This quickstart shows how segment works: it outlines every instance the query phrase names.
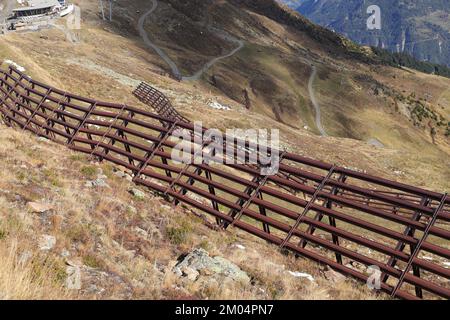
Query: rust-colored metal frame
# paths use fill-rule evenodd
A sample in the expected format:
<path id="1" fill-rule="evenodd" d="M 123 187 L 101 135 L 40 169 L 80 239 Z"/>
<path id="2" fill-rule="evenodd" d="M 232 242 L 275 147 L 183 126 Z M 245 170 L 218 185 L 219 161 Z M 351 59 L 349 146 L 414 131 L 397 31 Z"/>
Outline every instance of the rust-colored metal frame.
<path id="1" fill-rule="evenodd" d="M 280 152 L 280 172 L 275 175 L 265 176 L 261 174 L 262 165 L 198 163 L 187 165 L 172 161 L 172 152 L 179 142 L 175 129 L 181 129 L 190 132 L 192 150 L 205 147 L 208 141 L 196 139 L 193 124 L 183 117 L 174 117 L 171 110 L 164 116 L 126 105 L 102 102 L 73 95 L 33 80 L 13 67 L 0 70 L 0 110 L 4 122 L 66 145 L 70 148 L 111 162 L 134 172 L 134 182 L 208 214 L 222 227 L 232 226 L 265 240 L 281 248 L 328 266 L 346 275 L 365 282 L 370 278 L 366 267 L 375 266 L 382 272 L 380 289 L 395 297 L 406 299 L 450 298 L 450 271 L 443 264 L 450 259 L 450 197 L 446 194 L 434 192 L 343 168 L 287 152 Z M 135 93 L 144 101 L 158 110 L 168 102 L 158 93 L 143 85 Z M 225 135 L 222 140 L 238 149 L 237 140 L 229 141 Z M 246 141 L 247 157 L 254 151 Z M 323 217 L 328 217 L 328 224 L 323 221 Z M 268 156 L 275 151 L 268 149 Z"/>
<path id="2" fill-rule="evenodd" d="M 141 82 L 139 86 L 132 93 L 142 102 L 151 106 L 157 111 L 157 113 L 163 117 L 175 120 L 177 121 L 189 123 L 190 121 L 184 117 L 179 113 L 176 110 L 172 105 L 170 101 L 163 93 L 144 82 Z"/>

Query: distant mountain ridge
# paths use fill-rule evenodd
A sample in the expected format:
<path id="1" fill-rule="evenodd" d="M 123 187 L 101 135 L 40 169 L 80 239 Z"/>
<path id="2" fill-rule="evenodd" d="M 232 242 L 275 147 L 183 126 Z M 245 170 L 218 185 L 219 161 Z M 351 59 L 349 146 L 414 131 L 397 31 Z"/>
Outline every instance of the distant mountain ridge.
<path id="1" fill-rule="evenodd" d="M 376 1 L 358 0 L 304 0 L 292 1 L 280 0 L 316 23 L 340 33 L 361 44 L 383 48 L 393 52 L 408 53 L 420 60 L 450 66 L 450 0 L 380 0 Z M 381 10 L 381 30 L 367 30 L 367 19 L 371 16 L 367 12 L 367 8 L 372 5 L 378 5 Z"/>
<path id="2" fill-rule="evenodd" d="M 283 3 L 288 6 L 294 9 L 298 8 L 305 0 L 279 0 L 279 2 Z"/>

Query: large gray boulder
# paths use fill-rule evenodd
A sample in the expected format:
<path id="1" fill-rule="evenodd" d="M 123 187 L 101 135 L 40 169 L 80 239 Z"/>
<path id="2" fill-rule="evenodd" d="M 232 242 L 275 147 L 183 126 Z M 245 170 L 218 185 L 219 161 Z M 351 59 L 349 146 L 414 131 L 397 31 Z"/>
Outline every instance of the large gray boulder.
<path id="1" fill-rule="evenodd" d="M 210 257 L 208 252 L 203 249 L 195 249 L 174 266 L 173 271 L 176 274 L 181 277 L 187 277 L 190 281 L 195 281 L 202 277 L 209 277 L 214 278 L 217 280 L 222 279 L 227 279 L 245 284 L 250 283 L 250 277 L 236 265 L 222 257 L 218 256 L 214 257 Z"/>

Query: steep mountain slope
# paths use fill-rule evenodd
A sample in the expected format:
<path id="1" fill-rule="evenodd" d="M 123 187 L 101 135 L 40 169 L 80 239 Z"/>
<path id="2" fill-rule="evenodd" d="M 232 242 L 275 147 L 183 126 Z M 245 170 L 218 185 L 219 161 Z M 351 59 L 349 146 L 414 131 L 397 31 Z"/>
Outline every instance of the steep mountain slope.
<path id="1" fill-rule="evenodd" d="M 413 88 L 413 82 L 421 83 L 425 79 L 419 72 L 415 75 L 390 68 L 380 75 L 375 70 L 383 67 L 364 63 L 364 58 L 371 60 L 371 53 L 332 32 L 317 26 L 291 11 L 282 8 L 274 1 L 233 0 L 229 1 L 194 2 L 159 1 L 159 7 L 145 24 L 150 35 L 172 58 L 182 70 L 182 74 L 192 74 L 214 55 L 229 51 L 232 43 L 218 39 L 214 32 L 209 32 L 203 27 L 210 22 L 215 29 L 224 30 L 234 37 L 245 41 L 245 46 L 236 55 L 217 64 L 205 74 L 204 79 L 235 101 L 245 103 L 244 91 L 248 94 L 250 107 L 254 110 L 295 128 L 309 127 L 314 133 L 319 133 L 308 85 L 312 72 L 312 65 L 316 65 L 318 77 L 312 80 L 316 98 L 321 109 L 323 126 L 329 135 L 358 139 L 367 141 L 375 139 L 387 146 L 406 147 L 418 150 L 448 150 L 448 121 L 446 116 L 448 105 L 440 103 L 441 96 L 445 96 L 447 80 L 442 78 Z M 431 145 L 430 130 L 437 132 L 437 146 Z"/>
<path id="2" fill-rule="evenodd" d="M 12 34 L 1 38 L 0 56 L 5 59 L 11 59 L 26 67 L 32 76 L 45 82 L 83 95 L 140 105 L 129 93 L 142 79 L 160 88 L 172 98 L 175 107 L 192 120 L 203 120 L 208 127 L 279 128 L 285 147 L 331 162 L 347 161 L 353 166 L 380 172 L 390 172 L 389 168 L 410 167 L 411 181 L 419 177 L 420 184 L 426 183 L 420 176 L 424 172 L 437 176 L 429 183 L 441 190 L 448 186 L 449 140 L 448 136 L 449 100 L 450 79 L 363 62 L 353 56 L 366 56 L 370 61 L 370 52 L 323 28 L 316 26 L 294 12 L 283 9 L 273 0 L 187 1 L 174 0 L 158 1 L 158 8 L 146 20 L 144 24 L 150 39 L 160 46 L 178 66 L 183 74 L 192 74 L 213 58 L 235 48 L 236 44 L 218 36 L 223 32 L 246 43 L 234 56 L 219 61 L 205 72 L 199 81 L 178 82 L 158 74 L 171 71 L 162 58 L 145 45 L 139 35 L 137 28 L 139 18 L 152 8 L 152 1 L 138 0 L 132 2 L 119 0 L 114 7 L 113 23 L 100 21 L 98 4 L 87 1 L 79 1 L 82 11 L 82 29 L 77 32 L 81 40 L 75 44 L 67 41 L 59 30 L 44 30 L 38 33 Z M 369 166 L 365 157 L 354 159 L 355 143 L 361 146 L 361 154 L 371 149 L 371 144 L 384 145 L 369 152 L 372 160 L 378 156 L 389 161 L 391 165 Z M 321 122 L 327 134 L 335 138 L 320 138 L 316 123 L 316 116 L 309 86 L 310 81 L 317 105 L 321 108 Z M 218 101 L 231 107 L 230 112 L 210 109 L 211 101 Z M 313 64 L 317 70 L 317 77 L 312 77 Z M 431 130 L 436 133 L 432 143 Z M 335 148 L 337 142 L 341 147 L 340 151 Z M 394 153 L 402 156 L 396 159 Z"/>
<path id="3" fill-rule="evenodd" d="M 285 10 L 271 0 L 190 1 L 172 0 L 158 1 L 158 8 L 143 22 L 148 37 L 174 61 L 183 74 L 194 74 L 213 58 L 231 52 L 236 44 L 219 35 L 225 33 L 244 42 L 244 48 L 208 69 L 198 81 L 178 81 L 166 75 L 172 71 L 161 57 L 144 43 L 138 31 L 138 19 L 152 8 L 152 0 L 120 0 L 115 3 L 112 23 L 100 19 L 98 2 L 78 0 L 82 13 L 81 30 L 75 30 L 81 40 L 72 43 L 57 29 L 26 33 L 12 33 L 0 38 L 0 60 L 12 60 L 24 67 L 33 78 L 80 95 L 147 108 L 130 93 L 143 79 L 163 91 L 182 114 L 192 120 L 201 120 L 207 127 L 228 128 L 259 128 L 280 129 L 282 148 L 315 158 L 441 192 L 450 188 L 449 141 L 445 134 L 450 116 L 450 79 L 364 62 L 364 57 L 370 60 L 370 52 L 327 30 L 316 26 L 294 12 Z M 372 296 L 352 282 L 328 286 L 317 266 L 283 256 L 262 243 L 233 232 L 225 235 L 208 230 L 201 222 L 185 216 L 185 210 L 164 207 L 160 199 L 149 195 L 144 202 L 128 194 L 128 183 L 114 174 L 115 169 L 105 164 L 98 165 L 47 142 L 35 141 L 36 146 L 31 148 L 23 142 L 35 139 L 26 134 L 4 128 L 0 136 L 5 166 L 1 169 L 0 209 L 5 225 L 1 225 L 2 245 L 8 247 L 16 240 L 24 244 L 13 258 L 18 260 L 22 253 L 36 248 L 39 235 L 56 233 L 57 245 L 50 254 L 39 252 L 25 271 L 33 271 L 46 256 L 50 262 L 41 275 L 50 272 L 56 283 L 61 286 L 60 272 L 64 273 L 65 259 L 61 254 L 66 247 L 74 260 L 79 260 L 98 276 L 106 274 L 107 283 L 93 282 L 94 290 L 83 292 L 82 298 L 113 298 L 117 297 L 150 298 L 192 297 L 199 298 L 284 298 L 363 298 Z M 250 273 L 257 281 L 254 287 L 225 290 L 215 287 L 207 291 L 195 284 L 186 285 L 164 275 L 173 260 L 198 246 L 223 254 Z M 286 283 L 284 275 L 269 279 L 263 275 L 273 271 L 272 264 L 261 266 L 269 255 L 271 260 L 295 270 L 310 272 L 320 283 L 320 290 L 300 281 Z M 27 201 L 43 201 L 57 208 L 54 222 L 46 216 L 24 215 Z M 93 191 L 85 187 L 87 175 L 105 175 L 110 188 Z M 138 228 L 150 230 L 155 223 L 162 237 L 143 240 Z M 315 121 L 315 104 L 321 109 L 323 126 L 329 136 L 320 136 Z M 236 243 L 256 249 L 249 260 L 235 248 Z M 231 110 L 216 110 L 212 101 L 228 106 Z M 437 131 L 433 145 L 429 125 Z M 46 285 L 48 292 L 54 292 L 52 284 Z M 248 109 L 243 91 L 248 93 Z M 179 243 L 179 233 L 187 240 Z M 5 267 L 3 274 L 12 274 Z M 104 287 L 103 295 L 96 295 Z"/>
<path id="4" fill-rule="evenodd" d="M 129 174 L 109 164 L 92 162 L 88 157 L 70 151 L 55 143 L 0 125 L 0 153 L 3 162 L 0 173 L 0 299 L 233 299 L 373 299 L 377 297 L 365 286 L 357 284 L 311 262 L 284 255 L 275 248 L 242 232 L 217 232 L 207 227 L 201 217 L 194 216 L 189 210 L 171 206 L 160 197 L 137 189 L 127 178 Z M 234 263 L 251 277 L 252 283 L 242 283 L 226 277 L 216 280 L 205 272 L 196 279 L 177 276 L 172 270 L 178 259 L 194 248 L 206 249 L 212 257 L 219 256 Z M 311 281 L 304 277 L 295 277 L 296 272 L 303 272 L 313 277 Z M 101 186 L 92 186 L 89 182 L 93 179 L 104 181 Z M 80 275 L 78 285 L 72 275 L 77 269 Z"/>
<path id="5" fill-rule="evenodd" d="M 305 0 L 298 6 L 297 10 L 315 22 L 343 34 L 353 40 L 364 45 L 378 46 L 396 52 L 406 52 L 421 60 L 442 64 L 450 66 L 450 21 L 449 17 L 450 11 L 449 2 L 445 0 L 433 0 L 417 1 L 413 0 L 401 1 L 382 0 L 378 2 L 353 0 L 330 1 L 326 0 Z M 368 7 L 375 4 L 381 8 L 381 30 L 368 30 L 366 22 L 370 15 L 367 11 Z"/>

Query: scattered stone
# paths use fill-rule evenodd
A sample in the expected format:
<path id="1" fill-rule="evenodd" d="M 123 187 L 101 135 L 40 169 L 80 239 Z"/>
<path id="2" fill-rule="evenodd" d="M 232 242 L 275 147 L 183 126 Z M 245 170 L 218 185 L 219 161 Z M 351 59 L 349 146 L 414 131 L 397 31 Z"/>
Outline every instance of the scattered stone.
<path id="1" fill-rule="evenodd" d="M 52 206 L 49 204 L 34 202 L 28 202 L 27 205 L 31 212 L 36 213 L 44 213 L 53 210 L 53 206 Z"/>
<path id="2" fill-rule="evenodd" d="M 107 188 L 111 187 L 105 182 L 105 180 L 99 178 L 93 181 L 88 181 L 85 183 L 85 187 L 91 188 L 98 187 L 103 188 Z"/>
<path id="3" fill-rule="evenodd" d="M 150 223 L 148 227 L 148 233 L 151 239 L 149 240 L 157 239 L 155 240 L 159 240 L 163 238 L 163 237 L 160 230 L 159 230 L 157 226 L 156 226 L 152 223 Z"/>
<path id="4" fill-rule="evenodd" d="M 70 257 L 70 253 L 67 249 L 63 249 L 61 252 L 61 257 L 66 258 Z"/>
<path id="5" fill-rule="evenodd" d="M 65 262 L 68 265 L 74 267 L 81 267 L 83 265 L 81 261 L 76 259 L 77 260 L 72 260 L 66 259 Z"/>
<path id="6" fill-rule="evenodd" d="M 142 237 L 142 238 L 147 239 L 149 235 L 148 232 L 141 228 L 136 226 L 137 227 L 133 227 L 135 228 L 133 229 L 135 233 Z"/>
<path id="7" fill-rule="evenodd" d="M 59 215 L 56 215 L 54 210 L 49 210 L 42 213 L 39 213 L 39 219 L 42 226 L 47 230 L 52 226 L 56 229 L 60 227 L 62 223 L 63 218 Z"/>
<path id="8" fill-rule="evenodd" d="M 42 235 L 39 242 L 39 246 L 41 251 L 48 251 L 52 249 L 56 244 L 56 237 L 49 235 Z"/>
<path id="9" fill-rule="evenodd" d="M 182 272 L 183 276 L 187 277 L 188 280 L 192 281 L 196 281 L 200 275 L 200 273 L 196 270 L 192 268 L 188 267 L 183 267 Z"/>
<path id="10" fill-rule="evenodd" d="M 125 172 L 118 170 L 120 171 L 115 171 L 114 174 L 115 175 L 120 178 L 125 178 L 127 174 Z"/>
<path id="11" fill-rule="evenodd" d="M 235 244 L 234 246 L 239 249 L 241 250 L 245 250 L 246 248 L 246 247 L 240 244 Z"/>
<path id="12" fill-rule="evenodd" d="M 114 299 L 126 300 L 131 299 L 133 291 L 129 283 L 124 280 L 123 278 L 116 274 L 109 272 L 99 270 L 85 266 L 80 267 L 81 279 L 81 293 L 91 295 L 97 298 L 111 297 Z"/>
<path id="13" fill-rule="evenodd" d="M 377 139 L 376 138 L 372 138 L 368 140 L 367 143 L 372 146 L 379 148 L 383 148 L 385 147 L 383 143 Z"/>
<path id="14" fill-rule="evenodd" d="M 288 271 L 289 274 L 294 277 L 299 278 L 305 278 L 312 282 L 316 281 L 315 280 L 310 274 L 298 272 Z"/>
<path id="15" fill-rule="evenodd" d="M 446 268 L 450 268 L 450 262 L 443 262 L 444 267 Z"/>
<path id="16" fill-rule="evenodd" d="M 126 179 L 126 180 L 131 182 L 133 178 L 131 175 L 126 172 L 125 172 L 118 170 L 114 172 L 114 176 L 115 175 L 120 178 L 122 179 Z"/>
<path id="17" fill-rule="evenodd" d="M 130 205 L 127 206 L 127 211 L 129 211 L 129 213 L 133 214 L 137 214 L 137 209 L 134 207 Z"/>
<path id="18" fill-rule="evenodd" d="M 32 255 L 33 254 L 29 251 L 25 251 L 23 252 L 22 252 L 18 260 L 18 263 L 23 266 L 31 259 Z"/>
<path id="19" fill-rule="evenodd" d="M 26 70 L 25 68 L 15 62 L 11 60 L 7 59 L 8 60 L 4 60 L 3 62 L 10 65 L 14 66 L 17 70 L 21 72 L 25 72 Z"/>
<path id="20" fill-rule="evenodd" d="M 135 188 L 132 188 L 128 190 L 130 194 L 131 194 L 136 198 L 140 200 L 143 200 L 145 197 L 146 196 L 144 192 L 140 190 Z"/>
<path id="21" fill-rule="evenodd" d="M 50 141 L 50 140 L 44 137 L 41 137 L 37 138 L 38 143 L 39 142 L 43 142 L 46 143 Z"/>
<path id="22" fill-rule="evenodd" d="M 199 202 L 204 204 L 208 201 L 206 199 L 199 195 L 193 192 L 190 192 L 190 191 L 186 193 L 186 197 L 188 197 L 197 202 Z"/>
<path id="23" fill-rule="evenodd" d="M 250 282 L 250 277 L 236 265 L 222 257 L 218 256 L 214 257 L 210 257 L 208 252 L 203 249 L 195 249 L 191 252 L 178 263 L 175 266 L 172 270 L 174 273 L 181 277 L 185 277 L 191 281 L 195 281 L 202 277 L 210 277 L 220 283 L 227 279 L 246 284 Z"/>
<path id="24" fill-rule="evenodd" d="M 329 269 L 324 272 L 325 278 L 329 280 L 330 281 L 337 283 L 344 281 L 346 278 L 345 276 L 340 273 L 337 272 L 332 269 Z"/>
<path id="25" fill-rule="evenodd" d="M 81 288 L 81 270 L 79 266 L 74 266 L 68 265 L 66 268 L 66 272 L 67 276 L 66 281 L 66 287 L 71 290 L 80 290 Z"/>
<path id="26" fill-rule="evenodd" d="M 210 102 L 209 102 L 208 106 L 211 108 L 218 110 L 223 110 L 228 111 L 232 109 L 229 106 L 220 104 L 220 103 L 216 101 L 212 101 Z"/>

